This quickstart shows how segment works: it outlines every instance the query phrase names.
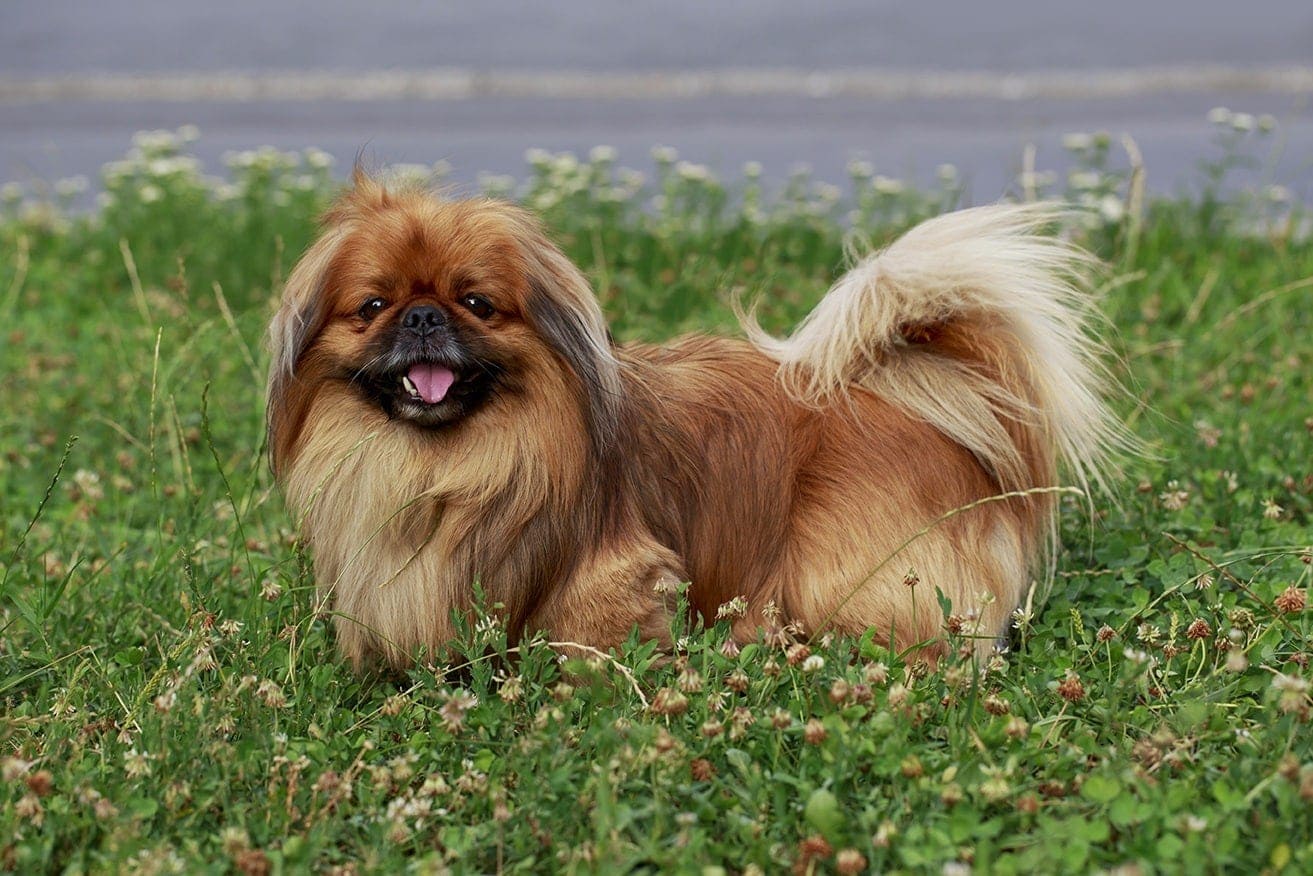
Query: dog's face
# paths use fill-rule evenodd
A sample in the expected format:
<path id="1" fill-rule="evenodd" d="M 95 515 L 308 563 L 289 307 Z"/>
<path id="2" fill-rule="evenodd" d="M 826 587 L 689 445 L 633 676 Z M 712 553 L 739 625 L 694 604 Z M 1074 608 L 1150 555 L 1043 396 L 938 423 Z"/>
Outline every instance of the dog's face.
<path id="1" fill-rule="evenodd" d="M 615 367 L 599 307 L 579 272 L 544 238 L 531 218 L 516 208 L 493 201 L 443 201 L 420 195 L 394 194 L 361 177 L 353 190 L 327 215 L 328 229 L 293 272 L 272 332 L 275 361 L 270 383 L 269 412 L 274 468 L 294 445 L 311 396 L 328 381 L 345 385 L 358 403 L 381 410 L 388 418 L 424 429 L 447 429 L 472 420 L 491 405 L 510 404 L 524 392 L 564 386 L 576 394 L 593 428 L 605 428 L 614 391 Z"/>
<path id="2" fill-rule="evenodd" d="M 529 296 L 528 282 L 514 237 L 491 214 L 480 215 L 468 205 L 447 205 L 446 214 L 420 215 L 404 210 L 385 211 L 347 234 L 331 264 L 324 284 L 323 325 L 311 347 L 328 373 L 353 385 L 362 400 L 382 409 L 388 416 L 426 427 L 444 427 L 474 414 L 499 391 L 511 391 L 546 353 L 540 338 L 525 321 L 524 310 Z"/>

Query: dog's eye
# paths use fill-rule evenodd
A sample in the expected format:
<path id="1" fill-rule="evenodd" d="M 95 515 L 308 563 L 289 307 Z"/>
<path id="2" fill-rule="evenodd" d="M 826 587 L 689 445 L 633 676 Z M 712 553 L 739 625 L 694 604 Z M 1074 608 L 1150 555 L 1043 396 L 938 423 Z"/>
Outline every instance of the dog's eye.
<path id="1" fill-rule="evenodd" d="M 380 297 L 375 297 L 366 301 L 359 309 L 357 313 L 359 317 L 367 321 L 371 321 L 388 306 L 388 302 Z"/>
<path id="2" fill-rule="evenodd" d="M 470 294 L 463 296 L 460 300 L 460 304 L 480 319 L 486 320 L 496 313 L 495 309 L 489 301 L 481 296 Z"/>

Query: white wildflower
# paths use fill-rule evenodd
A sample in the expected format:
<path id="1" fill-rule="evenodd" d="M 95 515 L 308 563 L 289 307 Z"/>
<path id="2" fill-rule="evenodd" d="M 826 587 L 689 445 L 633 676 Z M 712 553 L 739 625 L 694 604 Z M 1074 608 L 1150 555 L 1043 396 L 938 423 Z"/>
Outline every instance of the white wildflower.
<path id="1" fill-rule="evenodd" d="M 906 187 L 902 181 L 889 177 L 881 175 L 876 175 L 873 180 L 873 186 L 876 192 L 885 195 L 898 195 L 905 191 Z"/>
<path id="2" fill-rule="evenodd" d="M 658 145 L 653 147 L 650 152 L 652 159 L 659 164 L 664 165 L 673 164 L 678 158 L 678 152 L 674 147 Z"/>
<path id="3" fill-rule="evenodd" d="M 1086 150 L 1092 147 L 1094 142 L 1093 137 L 1088 133 L 1078 132 L 1068 133 L 1063 135 L 1061 140 L 1063 148 L 1072 152 L 1078 152 Z"/>

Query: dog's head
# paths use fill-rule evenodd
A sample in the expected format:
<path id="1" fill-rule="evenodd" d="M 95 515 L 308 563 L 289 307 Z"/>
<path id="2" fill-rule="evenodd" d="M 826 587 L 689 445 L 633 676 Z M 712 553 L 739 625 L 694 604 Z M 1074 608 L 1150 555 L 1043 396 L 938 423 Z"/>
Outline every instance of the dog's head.
<path id="1" fill-rule="evenodd" d="M 602 313 L 584 277 L 543 234 L 535 220 L 517 207 L 490 200 L 446 200 L 418 191 L 393 191 L 357 172 L 353 187 L 325 216 L 325 232 L 293 270 L 271 328 L 272 363 L 267 406 L 272 464 L 277 473 L 293 454 L 313 397 L 330 382 L 350 388 L 348 398 L 418 430 L 461 428 L 492 406 L 514 404 L 517 396 L 547 387 L 568 386 L 581 405 L 593 442 L 608 442 L 615 426 L 619 379 Z"/>

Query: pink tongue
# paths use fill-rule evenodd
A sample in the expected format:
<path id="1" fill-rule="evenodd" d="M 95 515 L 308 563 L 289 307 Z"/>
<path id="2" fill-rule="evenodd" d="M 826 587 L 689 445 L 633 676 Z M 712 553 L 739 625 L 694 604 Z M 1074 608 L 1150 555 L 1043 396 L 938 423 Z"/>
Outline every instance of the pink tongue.
<path id="1" fill-rule="evenodd" d="M 429 404 L 435 404 L 442 401 L 454 381 L 455 377 L 452 371 L 439 365 L 420 363 L 411 367 L 408 373 L 409 378 L 416 388 L 424 401 Z"/>

